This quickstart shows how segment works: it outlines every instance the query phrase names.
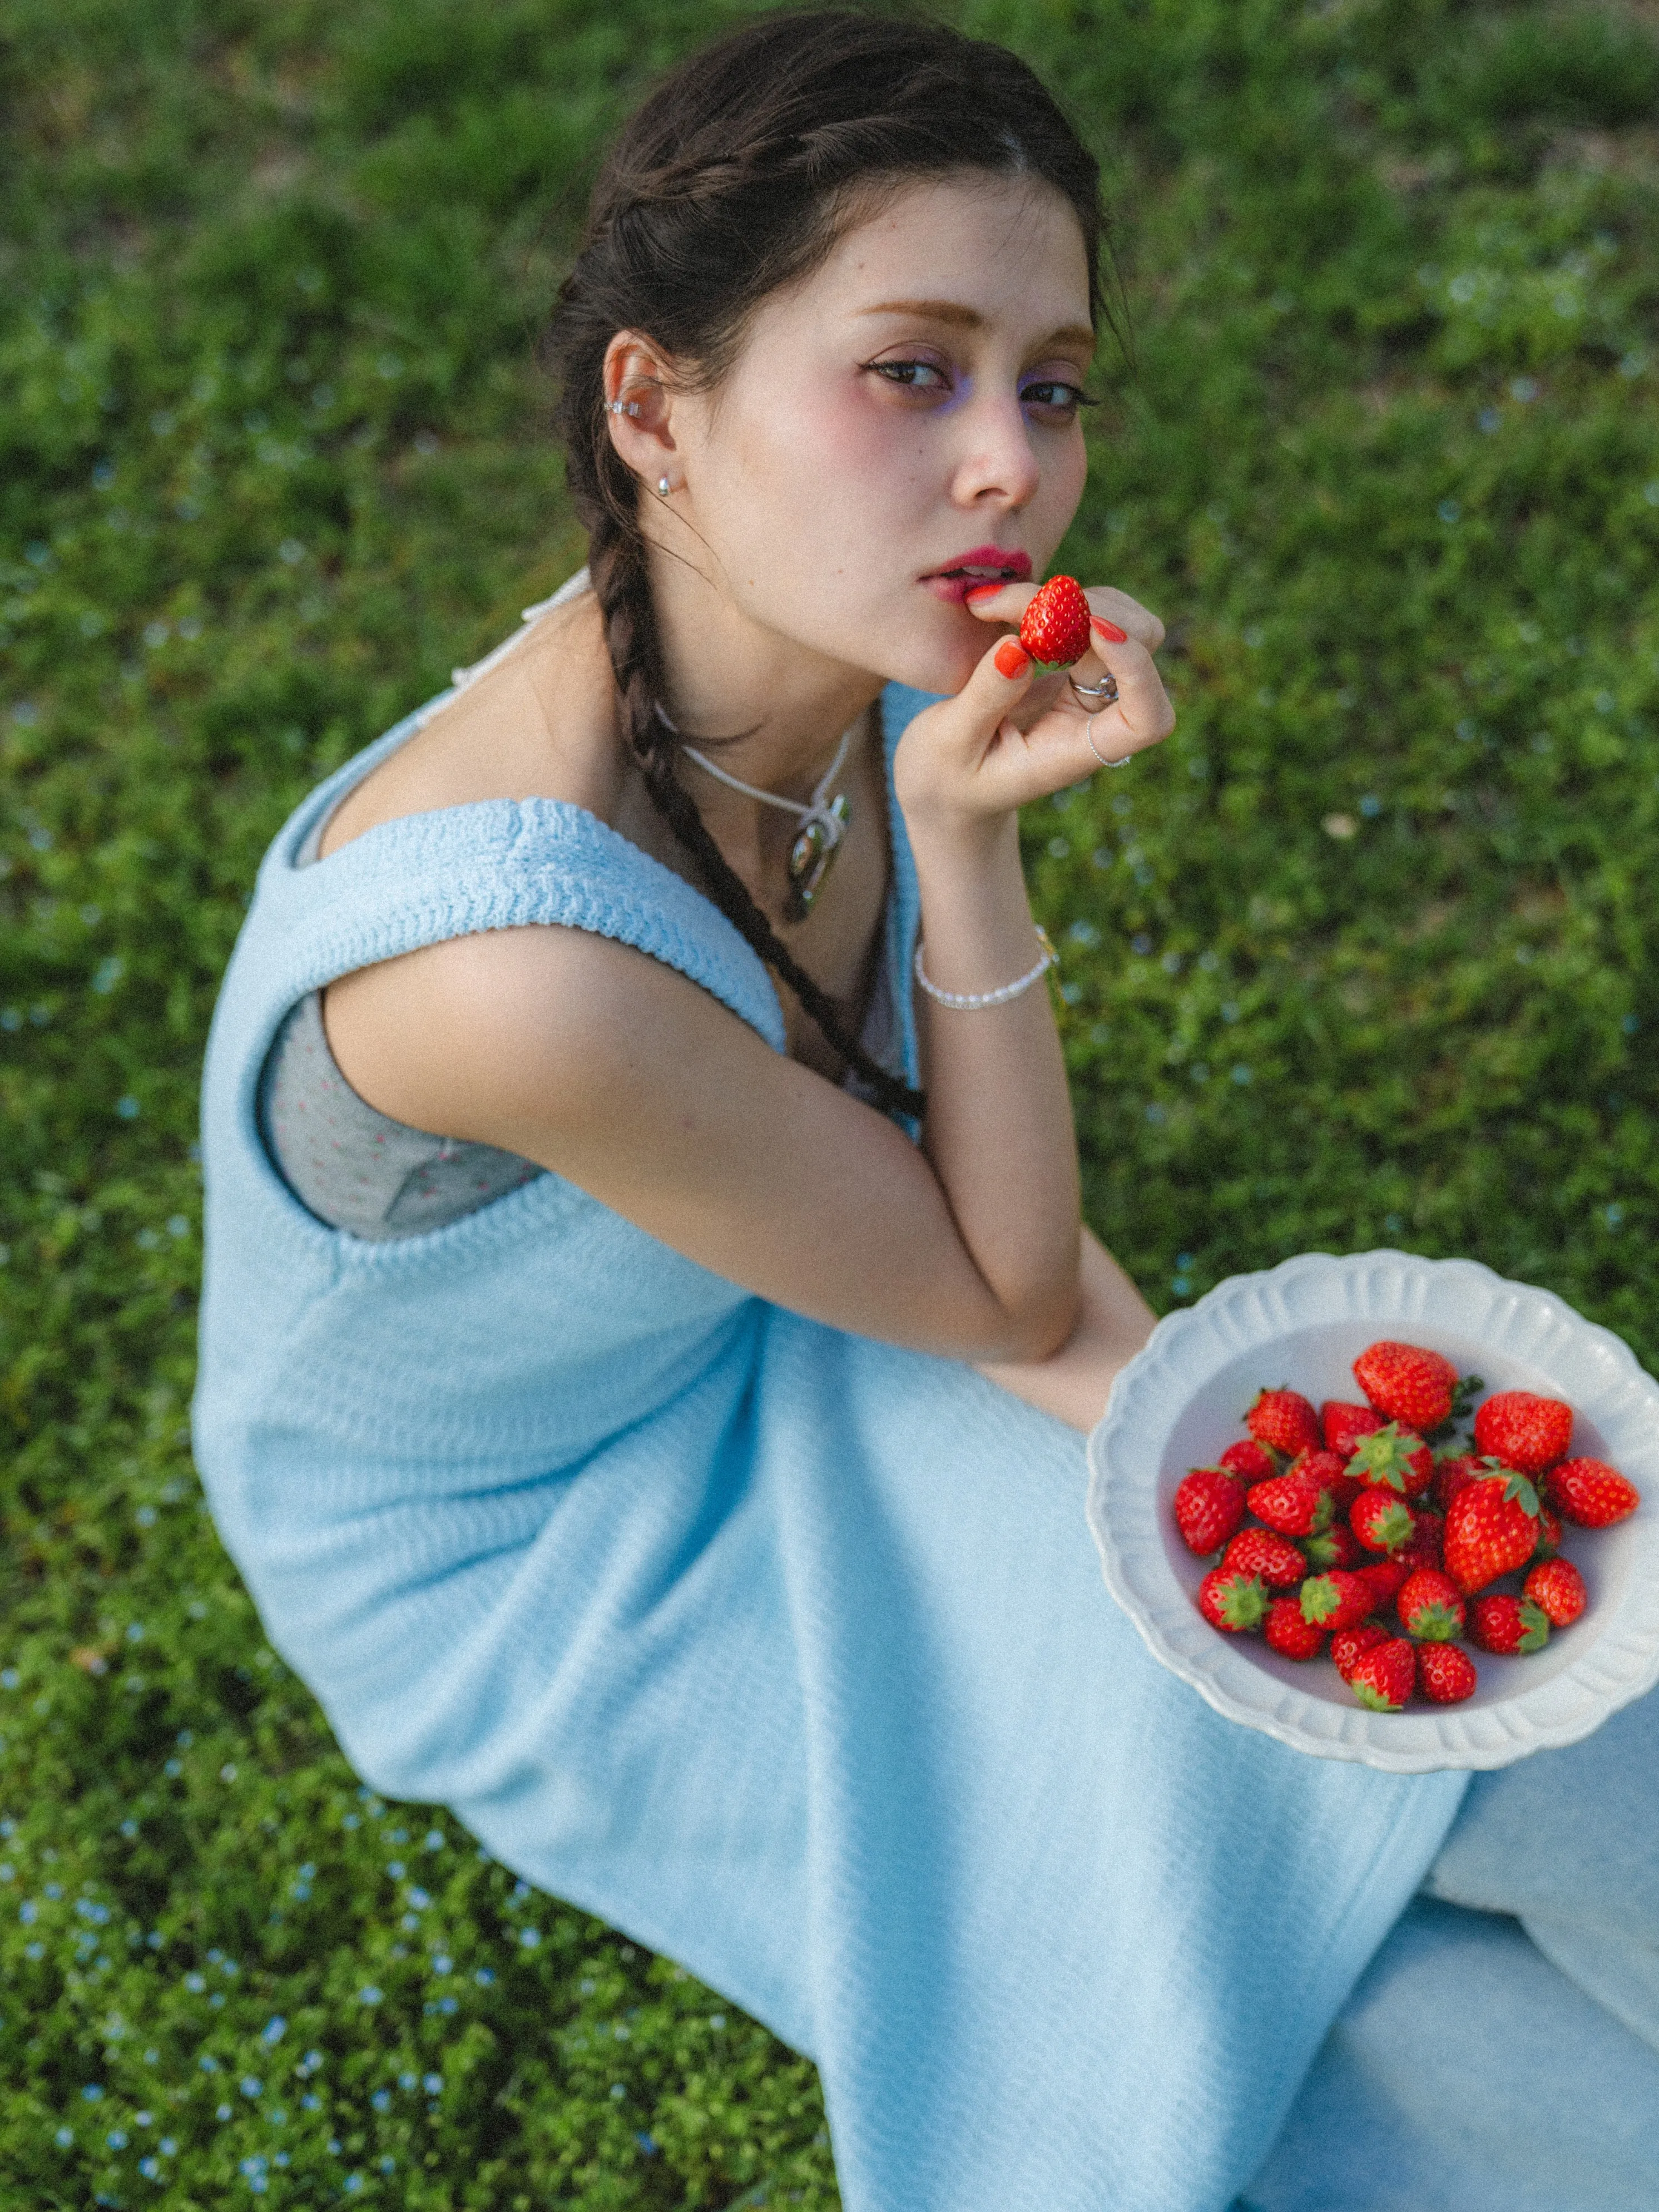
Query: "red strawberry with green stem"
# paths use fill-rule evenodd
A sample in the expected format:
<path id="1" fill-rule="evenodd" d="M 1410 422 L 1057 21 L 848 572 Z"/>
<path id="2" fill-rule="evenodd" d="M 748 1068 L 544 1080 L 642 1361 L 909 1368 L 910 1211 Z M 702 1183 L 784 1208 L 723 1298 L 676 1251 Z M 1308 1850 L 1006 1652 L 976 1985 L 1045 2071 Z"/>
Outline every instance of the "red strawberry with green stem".
<path id="1" fill-rule="evenodd" d="M 1437 1456 L 1431 1489 L 1434 1504 L 1443 1513 L 1447 1510 L 1453 1498 L 1469 1483 L 1496 1472 L 1499 1463 L 1470 1453 L 1449 1452 Z"/>
<path id="2" fill-rule="evenodd" d="M 1245 1528 L 1229 1542 L 1222 1564 L 1227 1570 L 1261 1578 L 1271 1589 L 1288 1589 L 1305 1578 L 1306 1561 L 1296 1545 L 1288 1539 L 1265 1528 Z"/>
<path id="3" fill-rule="evenodd" d="M 1316 1656 L 1325 1643 L 1326 1632 L 1322 1626 L 1308 1621 L 1295 1597 L 1283 1596 L 1271 1601 L 1262 1632 L 1268 1645 L 1283 1656 L 1303 1662 Z"/>
<path id="4" fill-rule="evenodd" d="M 1380 1611 L 1390 1605 L 1414 1569 L 1404 1559 L 1386 1558 L 1357 1568 L 1354 1571 L 1370 1590 L 1373 1597 L 1373 1610 Z"/>
<path id="5" fill-rule="evenodd" d="M 1315 1479 L 1297 1473 L 1295 1469 L 1250 1486 L 1245 1496 L 1249 1510 L 1270 1528 L 1289 1537 L 1306 1536 L 1323 1530 L 1331 1522 L 1334 1504 L 1330 1492 Z"/>
<path id="6" fill-rule="evenodd" d="M 1346 1520 L 1338 1519 L 1325 1530 L 1304 1539 L 1301 1546 L 1310 1567 L 1317 1573 L 1334 1569 L 1351 1570 L 1363 1565 L 1366 1555 Z"/>
<path id="7" fill-rule="evenodd" d="M 1297 1597 L 1304 1619 L 1324 1631 L 1337 1632 L 1357 1626 L 1376 1608 L 1370 1587 L 1358 1573 L 1336 1570 L 1304 1580 Z"/>
<path id="8" fill-rule="evenodd" d="M 1319 1415 L 1325 1446 L 1346 1458 L 1363 1437 L 1372 1433 L 1383 1425 L 1383 1416 L 1370 1407 L 1340 1401 L 1326 1401 L 1320 1407 Z"/>
<path id="9" fill-rule="evenodd" d="M 1468 1610 L 1468 1631 L 1474 1641 L 1484 1650 L 1500 1656 L 1528 1656 L 1542 1649 L 1549 1638 L 1550 1622 L 1547 1614 L 1532 1600 L 1504 1593 L 1489 1593 L 1474 1598 Z"/>
<path id="10" fill-rule="evenodd" d="M 1431 1569 L 1418 1569 L 1401 1588 L 1395 1603 L 1401 1626 L 1413 1639 L 1446 1643 L 1462 1634 L 1466 1618 L 1463 1599 L 1452 1578 Z"/>
<path id="11" fill-rule="evenodd" d="M 1443 1517 L 1431 1508 L 1419 1506 L 1417 1510 L 1413 1531 L 1398 1556 L 1415 1567 L 1437 1569 L 1443 1567 Z"/>
<path id="12" fill-rule="evenodd" d="M 1359 1441 L 1346 1463 L 1347 1474 L 1363 1484 L 1387 1487 L 1411 1499 L 1426 1492 L 1433 1479 L 1434 1463 L 1431 1450 L 1415 1431 L 1392 1421 Z"/>
<path id="13" fill-rule="evenodd" d="M 1536 1492 L 1526 1474 L 1501 1474 L 1471 1483 L 1453 1499 L 1447 1515 L 1444 1540 L 1444 1568 L 1466 1596 L 1473 1595 L 1506 1572 L 1530 1560 L 1537 1544 L 1539 1505 Z"/>
<path id="14" fill-rule="evenodd" d="M 1522 1595 L 1545 1613 L 1553 1627 L 1565 1628 L 1582 1615 L 1587 1602 L 1587 1591 L 1580 1571 L 1571 1562 L 1559 1557 L 1534 1565 L 1526 1577 Z"/>
<path id="15" fill-rule="evenodd" d="M 1539 1513 L 1539 1533 L 1534 1558 L 1540 1560 L 1547 1560 L 1556 1556 L 1561 1547 L 1562 1525 L 1560 1518 L 1552 1508 L 1540 1501 Z"/>
<path id="16" fill-rule="evenodd" d="M 1231 1444 L 1220 1456 L 1218 1463 L 1221 1468 L 1237 1475 L 1247 1484 L 1269 1480 L 1280 1470 L 1279 1461 L 1270 1450 L 1253 1438 L 1245 1438 Z"/>
<path id="17" fill-rule="evenodd" d="M 1444 1705 L 1461 1702 L 1471 1696 L 1478 1685 L 1477 1669 L 1467 1653 L 1456 1644 L 1426 1642 L 1416 1645 L 1416 1688 L 1428 1701 Z"/>
<path id="18" fill-rule="evenodd" d="M 1414 1515 L 1404 1501 L 1388 1488 L 1366 1487 L 1355 1498 L 1349 1510 L 1350 1527 L 1360 1544 L 1371 1553 L 1395 1553 L 1410 1540 L 1415 1524 Z"/>
<path id="19" fill-rule="evenodd" d="M 1522 1390 L 1496 1393 L 1486 1400 L 1475 1412 L 1474 1425 L 1475 1446 L 1479 1452 L 1496 1458 L 1507 1467 L 1529 1474 L 1541 1472 L 1565 1456 L 1569 1448 L 1573 1420 L 1572 1407 L 1565 1402 Z"/>
<path id="20" fill-rule="evenodd" d="M 1250 1435 L 1259 1443 L 1292 1458 L 1303 1450 L 1323 1448 L 1315 1409 L 1306 1398 L 1285 1387 L 1261 1390 L 1244 1417 Z"/>
<path id="21" fill-rule="evenodd" d="M 1576 1457 L 1556 1466 L 1546 1478 L 1545 1488 L 1549 1502 L 1565 1519 L 1580 1527 L 1599 1528 L 1611 1526 L 1633 1514 L 1640 1502 L 1640 1493 L 1635 1486 L 1607 1462 L 1592 1457 Z"/>
<path id="22" fill-rule="evenodd" d="M 1453 1364 L 1435 1352 L 1393 1340 L 1372 1343 L 1354 1362 L 1352 1370 L 1369 1403 L 1387 1419 L 1422 1432 L 1437 1428 L 1450 1418 L 1459 1378 Z"/>
<path id="23" fill-rule="evenodd" d="M 1261 1579 L 1228 1568 L 1224 1564 L 1206 1574 L 1199 1588 L 1197 1604 L 1203 1617 L 1215 1628 L 1228 1633 L 1247 1632 L 1259 1629 L 1267 1612 L 1268 1593 Z"/>
<path id="24" fill-rule="evenodd" d="M 1349 1685 L 1362 1705 L 1379 1711 L 1400 1711 L 1410 1698 L 1416 1681 L 1415 1646 L 1405 1637 L 1389 1638 L 1364 1652 L 1353 1665 L 1348 1676 Z"/>
<path id="25" fill-rule="evenodd" d="M 1345 1682 L 1350 1679 L 1353 1666 L 1365 1652 L 1389 1640 L 1389 1632 L 1373 1621 L 1368 1620 L 1332 1634 L 1328 1654 Z"/>
<path id="26" fill-rule="evenodd" d="M 1091 638 L 1090 606 L 1077 580 L 1064 574 L 1051 577 L 1039 588 L 1028 605 L 1019 628 L 1019 642 L 1030 655 L 1039 673 L 1048 673 L 1074 665 L 1089 648 Z"/>
<path id="27" fill-rule="evenodd" d="M 1244 1516 L 1244 1486 L 1229 1474 L 1213 1467 L 1191 1469 L 1176 1488 L 1172 1509 L 1179 1532 L 1190 1550 L 1201 1556 L 1218 1551 L 1237 1530 Z"/>
<path id="28" fill-rule="evenodd" d="M 1291 1463 L 1286 1473 L 1312 1479 L 1329 1491 L 1338 1510 L 1345 1510 L 1360 1485 L 1350 1477 L 1344 1456 L 1328 1449 L 1304 1450 Z"/>

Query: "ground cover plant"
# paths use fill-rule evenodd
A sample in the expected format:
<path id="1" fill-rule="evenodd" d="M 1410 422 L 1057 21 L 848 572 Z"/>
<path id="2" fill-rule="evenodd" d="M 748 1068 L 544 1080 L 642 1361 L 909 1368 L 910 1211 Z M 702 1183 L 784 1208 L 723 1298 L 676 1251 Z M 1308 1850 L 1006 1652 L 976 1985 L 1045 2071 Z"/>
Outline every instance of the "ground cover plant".
<path id="1" fill-rule="evenodd" d="M 532 350 L 600 141 L 657 69 L 742 10 L 686 0 L 0 0 L 0 2196 L 16 2204 L 642 2208 L 836 2201 L 813 2071 L 669 1962 L 511 1880 L 442 1812 L 364 1797 L 310 1698 L 271 1652 L 200 1507 L 185 1432 L 199 1239 L 194 1097 L 208 1015 L 261 850 L 302 791 L 497 639 L 578 562 Z M 1103 354 L 1090 493 L 1056 566 L 1128 588 L 1164 614 L 1180 732 L 1159 756 L 1035 811 L 1026 828 L 1038 910 L 1057 939 L 1091 1217 L 1161 1307 L 1305 1248 L 1465 1254 L 1557 1290 L 1654 1360 L 1659 1190 L 1651 1136 L 1659 815 L 1659 51 L 1650 9 L 1452 5 L 1452 0 L 987 0 L 941 12 L 1025 51 L 1063 92 L 1109 165 L 1133 362 Z"/>

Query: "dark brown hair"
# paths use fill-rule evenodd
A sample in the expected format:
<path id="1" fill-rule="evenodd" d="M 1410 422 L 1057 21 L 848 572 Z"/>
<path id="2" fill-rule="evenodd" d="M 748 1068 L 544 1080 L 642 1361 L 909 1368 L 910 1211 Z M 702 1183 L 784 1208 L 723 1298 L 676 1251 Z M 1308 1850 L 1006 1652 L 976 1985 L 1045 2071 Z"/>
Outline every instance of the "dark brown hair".
<path id="1" fill-rule="evenodd" d="M 1041 180 L 1060 192 L 1078 214 L 1088 259 L 1091 321 L 1102 315 L 1099 264 L 1103 225 L 1097 164 L 1036 76 L 1008 51 L 930 22 L 823 10 L 769 14 L 690 57 L 658 85 L 613 143 L 593 187 L 584 236 L 550 324 L 546 351 L 560 386 L 556 420 L 574 507 L 590 537 L 589 563 L 632 749 L 652 799 L 699 868 L 718 907 L 781 978 L 884 1110 L 921 1114 L 924 1098 L 878 1066 L 850 1033 L 830 998 L 796 962 L 722 854 L 673 769 L 675 740 L 659 711 L 666 689 L 638 515 L 641 484 L 615 449 L 607 426 L 602 364 L 615 332 L 628 327 L 647 334 L 702 391 L 714 388 L 738 353 L 748 318 L 768 295 L 819 266 L 848 229 L 908 181 L 966 171 Z"/>

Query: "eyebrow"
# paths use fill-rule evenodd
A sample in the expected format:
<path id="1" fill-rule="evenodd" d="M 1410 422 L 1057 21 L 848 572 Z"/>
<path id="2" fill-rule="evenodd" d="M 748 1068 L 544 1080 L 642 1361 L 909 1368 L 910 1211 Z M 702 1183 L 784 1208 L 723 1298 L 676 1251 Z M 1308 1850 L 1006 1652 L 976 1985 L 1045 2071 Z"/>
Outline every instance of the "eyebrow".
<path id="1" fill-rule="evenodd" d="M 909 300 L 884 302 L 858 311 L 860 315 L 908 314 L 970 329 L 985 328 L 985 319 L 976 310 L 960 303 L 948 301 Z M 1049 333 L 1041 350 L 1057 344 L 1080 345 L 1091 353 L 1097 341 L 1094 331 L 1085 325 L 1068 325 Z"/>

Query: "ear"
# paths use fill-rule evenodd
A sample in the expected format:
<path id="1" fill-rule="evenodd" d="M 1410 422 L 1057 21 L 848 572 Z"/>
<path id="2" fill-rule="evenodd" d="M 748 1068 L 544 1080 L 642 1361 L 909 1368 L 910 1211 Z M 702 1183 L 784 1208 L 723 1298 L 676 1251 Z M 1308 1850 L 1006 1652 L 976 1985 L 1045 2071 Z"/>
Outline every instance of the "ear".
<path id="1" fill-rule="evenodd" d="M 613 446 L 631 473 L 653 484 L 665 471 L 677 449 L 672 430 L 672 380 L 668 360 L 641 332 L 623 330 L 613 336 L 605 354 L 603 368 L 603 392 L 609 409 L 607 426 Z M 613 403 L 623 403 L 620 412 Z"/>

